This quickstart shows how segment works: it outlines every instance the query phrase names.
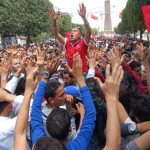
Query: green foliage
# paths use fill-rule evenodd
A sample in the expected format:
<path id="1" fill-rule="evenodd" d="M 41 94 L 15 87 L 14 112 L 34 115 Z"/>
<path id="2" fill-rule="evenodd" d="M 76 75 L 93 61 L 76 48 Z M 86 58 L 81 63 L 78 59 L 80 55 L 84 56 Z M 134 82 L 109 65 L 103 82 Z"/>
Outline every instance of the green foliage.
<path id="1" fill-rule="evenodd" d="M 49 1 L 49 0 L 8 0 L 0 0 L 0 32 L 7 32 L 25 35 L 27 35 L 29 38 L 31 34 L 32 35 L 35 36 L 43 32 L 47 32 L 49 29 L 51 22 L 47 13 L 49 8 L 53 6 L 52 5 Z"/>
<path id="2" fill-rule="evenodd" d="M 146 5 L 150 5 L 150 0 L 128 0 L 127 5 L 126 3 L 126 7 L 122 12 L 122 19 L 121 23 L 118 24 L 118 28 L 115 28 L 115 32 L 118 34 L 123 34 L 136 33 L 138 31 L 142 32 L 141 33 L 141 37 L 142 35 L 142 34 L 146 28 L 145 25 L 143 16 L 142 12 L 141 7 Z"/>
<path id="3" fill-rule="evenodd" d="M 92 33 L 94 36 L 98 35 L 99 32 L 97 28 L 92 28 Z"/>
<path id="4" fill-rule="evenodd" d="M 70 32 L 72 28 L 71 17 L 68 13 L 64 12 L 62 12 L 60 16 L 58 17 L 57 26 L 58 24 L 59 33 L 63 36 L 65 36 L 65 33 L 69 32 L 69 30 Z"/>

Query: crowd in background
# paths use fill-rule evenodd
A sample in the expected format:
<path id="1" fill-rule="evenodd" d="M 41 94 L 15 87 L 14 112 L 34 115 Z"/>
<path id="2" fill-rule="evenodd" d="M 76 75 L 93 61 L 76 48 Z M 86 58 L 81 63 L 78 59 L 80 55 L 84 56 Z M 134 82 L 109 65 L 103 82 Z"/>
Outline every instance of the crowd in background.
<path id="1" fill-rule="evenodd" d="M 0 91 L 0 150 L 14 149 L 55 150 L 69 149 L 74 150 L 83 150 L 108 149 L 115 150 L 119 149 L 124 150 L 146 150 L 150 149 L 150 78 L 150 50 L 148 41 L 142 41 L 138 39 L 126 38 L 119 37 L 111 38 L 102 37 L 98 38 L 90 39 L 90 27 L 85 17 L 85 8 L 82 3 L 78 12 L 82 18 L 87 32 L 82 39 L 79 27 L 73 28 L 70 34 L 70 40 L 64 39 L 58 33 L 56 25 L 56 21 L 57 17 L 53 9 L 50 10 L 49 15 L 53 22 L 53 30 L 55 35 L 58 40 L 47 42 L 31 43 L 29 47 L 17 45 L 9 46 L 5 49 L 1 50 L 0 65 L 1 86 Z M 75 50 L 82 47 L 80 51 Z"/>

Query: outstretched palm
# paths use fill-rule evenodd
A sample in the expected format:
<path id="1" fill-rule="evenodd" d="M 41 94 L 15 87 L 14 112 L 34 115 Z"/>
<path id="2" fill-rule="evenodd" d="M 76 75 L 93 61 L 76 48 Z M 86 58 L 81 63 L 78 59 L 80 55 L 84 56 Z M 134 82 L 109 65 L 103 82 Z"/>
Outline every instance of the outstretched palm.
<path id="1" fill-rule="evenodd" d="M 57 20 L 58 16 L 55 12 L 56 11 L 52 8 L 50 8 L 48 13 L 52 21 L 53 21 Z"/>
<path id="2" fill-rule="evenodd" d="M 80 11 L 79 9 L 78 12 L 78 13 L 81 17 L 85 17 L 86 13 L 86 8 L 83 3 L 81 4 L 79 4 Z"/>

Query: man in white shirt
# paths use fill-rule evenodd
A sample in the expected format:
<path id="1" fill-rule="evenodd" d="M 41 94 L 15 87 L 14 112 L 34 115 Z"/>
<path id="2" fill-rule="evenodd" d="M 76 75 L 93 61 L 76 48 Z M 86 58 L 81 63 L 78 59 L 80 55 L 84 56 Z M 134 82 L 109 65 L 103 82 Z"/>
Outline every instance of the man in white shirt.
<path id="1" fill-rule="evenodd" d="M 14 138 L 15 126 L 17 118 L 18 117 L 14 117 L 14 115 L 12 113 L 12 109 L 14 109 L 14 114 L 18 114 L 19 109 L 16 110 L 15 108 L 16 104 L 17 106 L 20 105 L 21 107 L 21 102 L 22 104 L 24 96 L 16 96 L 12 95 L 1 89 L 0 90 L 0 150 L 13 150 Z M 32 104 L 31 102 L 31 104 L 30 107 Z M 31 112 L 31 109 L 30 110 Z M 29 119 L 30 121 L 30 118 Z M 29 147 L 28 148 L 29 150 Z"/>

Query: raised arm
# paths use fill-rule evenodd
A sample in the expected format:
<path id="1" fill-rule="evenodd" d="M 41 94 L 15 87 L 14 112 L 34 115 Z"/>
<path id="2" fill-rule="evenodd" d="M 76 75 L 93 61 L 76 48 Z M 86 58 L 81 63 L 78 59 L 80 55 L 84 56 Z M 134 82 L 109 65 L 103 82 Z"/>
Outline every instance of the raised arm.
<path id="1" fill-rule="evenodd" d="M 36 76 L 35 80 L 34 77 L 35 73 L 39 70 L 35 69 L 30 73 L 27 77 L 26 82 L 26 86 L 24 98 L 23 102 L 19 111 L 18 117 L 17 118 L 15 130 L 14 145 L 14 150 L 18 150 L 22 149 L 23 150 L 27 150 L 27 146 L 26 133 L 28 121 L 29 113 L 29 108 L 32 95 L 34 91 L 37 86 L 38 80 L 38 76 Z"/>
<path id="2" fill-rule="evenodd" d="M 91 32 L 91 28 L 88 21 L 86 17 L 86 8 L 83 3 L 79 5 L 79 8 L 78 13 L 81 17 L 83 19 L 84 25 L 86 30 L 85 37 L 84 37 L 87 44 L 89 44 L 90 40 Z"/>
<path id="3" fill-rule="evenodd" d="M 64 45 L 65 44 L 65 40 L 59 32 L 57 26 L 56 20 L 58 19 L 58 16 L 53 8 L 50 8 L 48 13 L 51 20 L 52 20 L 53 30 L 54 35 L 61 44 Z"/>
<path id="4" fill-rule="evenodd" d="M 121 136 L 120 131 L 120 125 L 117 108 L 117 104 L 119 91 L 120 85 L 124 74 L 122 70 L 122 67 L 117 64 L 115 64 L 114 68 L 113 66 L 113 71 L 111 77 L 110 74 L 110 65 L 107 65 L 106 70 L 106 79 L 104 84 L 100 79 L 96 78 L 95 78 L 97 81 L 105 96 L 107 105 L 107 116 L 106 133 L 106 144 L 104 149 L 107 150 L 116 150 L 120 149 Z"/>
<path id="5" fill-rule="evenodd" d="M 149 53 L 147 56 L 146 53 L 146 47 L 145 47 L 141 44 L 142 45 L 137 45 L 137 48 L 141 57 L 142 62 L 143 61 L 145 69 L 146 75 L 146 79 L 149 90 L 150 93 L 150 75 L 149 77 L 150 73 L 150 64 L 148 59 L 150 59 L 150 47 L 149 48 Z"/>

